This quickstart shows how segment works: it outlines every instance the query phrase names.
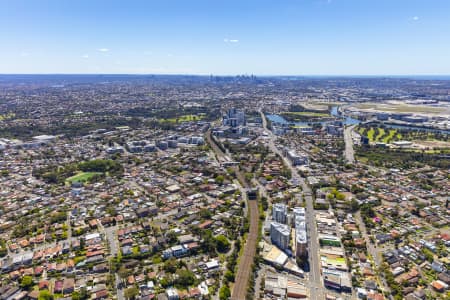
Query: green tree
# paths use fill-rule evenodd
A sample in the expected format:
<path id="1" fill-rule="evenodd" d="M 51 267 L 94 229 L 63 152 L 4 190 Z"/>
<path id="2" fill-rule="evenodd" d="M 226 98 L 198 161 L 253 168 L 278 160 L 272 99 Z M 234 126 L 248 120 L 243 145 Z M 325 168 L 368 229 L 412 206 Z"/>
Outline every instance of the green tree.
<path id="1" fill-rule="evenodd" d="M 218 175 L 217 177 L 216 175 L 215 181 L 219 184 L 223 184 L 224 180 L 224 176 L 222 175 Z"/>
<path id="2" fill-rule="evenodd" d="M 124 295 L 126 299 L 135 299 L 136 295 L 137 297 L 139 293 L 139 291 L 136 287 L 132 286 L 134 287 L 127 288 L 124 292 Z"/>
<path id="3" fill-rule="evenodd" d="M 177 242 L 178 241 L 177 234 L 173 231 L 169 231 L 166 235 L 166 237 L 168 241 L 169 244 L 173 244 Z"/>
<path id="4" fill-rule="evenodd" d="M 47 290 L 43 290 L 39 292 L 38 300 L 53 300 L 54 298 L 54 296 Z"/>
<path id="5" fill-rule="evenodd" d="M 172 283 L 171 279 L 167 276 L 164 276 L 160 281 L 161 286 L 164 288 L 165 288 L 171 285 Z"/>
<path id="6" fill-rule="evenodd" d="M 235 278 L 235 276 L 233 272 L 231 270 L 227 270 L 224 275 L 224 278 L 229 282 L 234 282 Z"/>
<path id="7" fill-rule="evenodd" d="M 4 240 L 0 239 L 0 257 L 6 256 L 7 254 L 6 242 Z"/>
<path id="8" fill-rule="evenodd" d="M 359 206 L 359 204 L 357 200 L 353 199 L 352 199 L 350 203 L 350 208 L 352 212 L 354 212 L 358 210 Z"/>
<path id="9" fill-rule="evenodd" d="M 178 264 L 175 258 L 172 257 L 164 262 L 163 268 L 166 272 L 171 273 L 175 273 L 178 267 Z"/>
<path id="10" fill-rule="evenodd" d="M 89 296 L 87 292 L 86 288 L 82 288 L 78 291 L 74 291 L 72 294 L 72 300 L 85 300 L 89 299 Z"/>
<path id="11" fill-rule="evenodd" d="M 345 195 L 339 192 L 337 192 L 335 196 L 337 200 L 342 200 L 340 201 L 345 200 Z"/>
<path id="12" fill-rule="evenodd" d="M 432 263 L 434 259 L 434 254 L 430 250 L 426 248 L 422 248 L 422 253 L 423 253 L 425 257 L 428 262 Z"/>
<path id="13" fill-rule="evenodd" d="M 126 266 L 121 266 L 118 272 L 119 276 L 122 278 L 126 278 L 132 273 L 126 268 L 124 267 Z"/>
<path id="14" fill-rule="evenodd" d="M 194 284 L 195 282 L 195 276 L 193 272 L 189 270 L 185 269 L 181 269 L 176 272 L 177 276 L 176 283 L 184 288 L 186 288 Z"/>
<path id="15" fill-rule="evenodd" d="M 216 243 L 216 247 L 219 252 L 223 253 L 228 251 L 230 247 L 230 243 L 227 238 L 223 235 L 218 235 L 215 239 Z"/>
<path id="16" fill-rule="evenodd" d="M 27 276 L 23 276 L 20 282 L 21 289 L 22 288 L 27 290 L 32 287 L 33 283 L 33 279 L 32 276 L 26 275 Z"/>
<path id="17" fill-rule="evenodd" d="M 211 211 L 208 211 L 210 210 L 203 208 L 205 209 L 201 209 L 199 213 L 201 218 L 204 219 L 211 219 L 212 215 Z"/>
<path id="18" fill-rule="evenodd" d="M 223 285 L 220 290 L 219 293 L 219 299 L 222 300 L 226 300 L 230 298 L 231 296 L 230 288 L 226 285 Z"/>
<path id="19" fill-rule="evenodd" d="M 202 249 L 206 252 L 211 254 L 215 254 L 216 248 L 216 240 L 213 236 L 211 230 L 205 230 L 203 231 L 202 232 L 202 238 L 203 240 L 202 245 Z"/>

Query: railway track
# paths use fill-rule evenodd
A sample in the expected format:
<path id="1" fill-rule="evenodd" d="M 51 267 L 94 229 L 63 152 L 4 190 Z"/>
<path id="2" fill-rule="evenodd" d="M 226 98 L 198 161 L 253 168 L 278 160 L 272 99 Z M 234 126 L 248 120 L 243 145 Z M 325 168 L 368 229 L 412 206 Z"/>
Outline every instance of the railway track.
<path id="1" fill-rule="evenodd" d="M 249 282 L 250 274 L 252 270 L 252 266 L 256 252 L 257 243 L 258 235 L 258 229 L 259 213 L 257 201 L 251 200 L 247 202 L 249 210 L 250 227 L 246 242 L 244 246 L 244 250 L 243 254 L 240 258 L 238 269 L 235 279 L 235 283 L 233 287 L 231 298 L 233 300 L 241 300 L 246 299 L 247 289 Z"/>
<path id="2" fill-rule="evenodd" d="M 232 300 L 243 300 L 246 298 L 247 290 L 254 260 L 257 245 L 258 235 L 259 213 L 258 204 L 256 200 L 248 200 L 246 193 L 242 193 L 248 208 L 249 228 L 249 232 L 246 239 L 242 256 L 240 258 L 231 297 Z M 222 157 L 226 156 L 211 137 L 211 133 L 209 130 L 206 134 L 207 140 L 218 157 Z M 238 167 L 234 167 L 237 177 L 243 186 L 248 188 L 245 178 Z"/>

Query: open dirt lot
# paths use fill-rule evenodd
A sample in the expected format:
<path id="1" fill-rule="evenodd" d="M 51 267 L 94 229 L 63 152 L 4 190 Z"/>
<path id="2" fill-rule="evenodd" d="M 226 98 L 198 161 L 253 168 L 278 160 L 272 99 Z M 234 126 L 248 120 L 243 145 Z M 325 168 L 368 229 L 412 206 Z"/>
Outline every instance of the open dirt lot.
<path id="1" fill-rule="evenodd" d="M 380 112 L 401 113 L 405 113 L 422 114 L 433 116 L 439 115 L 440 116 L 450 116 L 450 105 L 446 104 L 440 104 L 439 106 L 423 105 L 419 105 L 407 104 L 403 102 L 399 101 L 390 101 L 381 103 L 370 102 L 357 104 L 351 106 L 359 110 L 371 112 Z"/>
<path id="2" fill-rule="evenodd" d="M 422 141 L 418 140 L 420 141 L 413 141 L 413 143 L 421 148 L 428 148 L 432 149 L 439 148 L 450 148 L 450 142 L 442 141 Z"/>

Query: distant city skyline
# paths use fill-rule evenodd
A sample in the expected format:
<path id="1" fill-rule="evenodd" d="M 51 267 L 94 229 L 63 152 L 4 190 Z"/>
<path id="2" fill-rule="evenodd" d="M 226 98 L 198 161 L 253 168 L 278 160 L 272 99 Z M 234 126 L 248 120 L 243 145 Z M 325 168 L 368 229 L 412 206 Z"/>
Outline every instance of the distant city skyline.
<path id="1" fill-rule="evenodd" d="M 343 76 L 362 75 L 450 75 L 450 41 L 448 37 L 450 0 L 375 0 L 371 1 L 351 0 L 257 0 L 185 1 L 181 0 L 129 1 L 84 0 L 72 1 L 44 0 L 38 1 L 16 0 L 0 0 L 0 74 L 163 74 L 234 75 L 238 74 L 271 75 L 339 75 Z"/>

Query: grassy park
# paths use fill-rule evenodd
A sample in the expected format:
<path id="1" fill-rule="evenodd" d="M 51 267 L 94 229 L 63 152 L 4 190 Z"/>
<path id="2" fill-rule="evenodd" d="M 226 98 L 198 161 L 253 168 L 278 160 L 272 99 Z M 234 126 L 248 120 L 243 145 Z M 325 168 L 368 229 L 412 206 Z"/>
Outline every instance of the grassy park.
<path id="1" fill-rule="evenodd" d="M 188 115 L 184 115 L 177 117 L 162 119 L 162 121 L 172 123 L 177 123 L 193 121 L 197 121 L 202 120 L 205 116 L 201 114 L 195 115 L 190 114 Z"/>
<path id="2" fill-rule="evenodd" d="M 329 117 L 330 115 L 326 113 L 310 112 L 306 112 L 306 111 L 304 112 L 283 112 L 282 114 L 296 115 L 300 116 L 313 117 Z"/>
<path id="3" fill-rule="evenodd" d="M 279 114 L 289 121 L 294 122 L 305 122 L 314 119 L 323 118 L 327 118 L 331 117 L 331 115 L 327 113 L 313 112 L 304 111 L 298 112 L 288 111 L 290 112 L 283 112 Z"/>
<path id="4" fill-rule="evenodd" d="M 94 176 L 103 174 L 100 172 L 81 172 L 79 173 L 66 179 L 66 182 L 72 184 L 70 183 L 81 182 L 86 182 L 93 178 Z"/>
<path id="5" fill-rule="evenodd" d="M 15 114 L 13 113 L 10 113 L 6 114 L 0 114 L 0 121 L 9 120 L 14 118 L 15 116 Z"/>

